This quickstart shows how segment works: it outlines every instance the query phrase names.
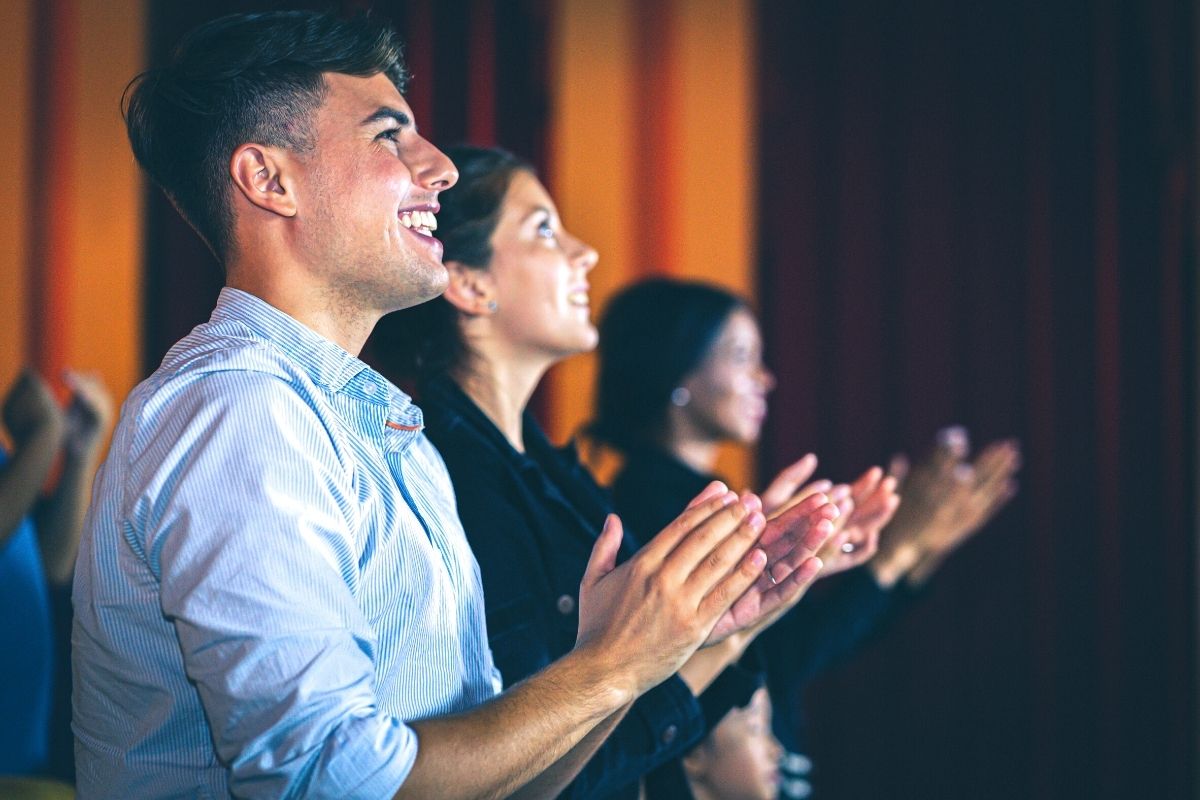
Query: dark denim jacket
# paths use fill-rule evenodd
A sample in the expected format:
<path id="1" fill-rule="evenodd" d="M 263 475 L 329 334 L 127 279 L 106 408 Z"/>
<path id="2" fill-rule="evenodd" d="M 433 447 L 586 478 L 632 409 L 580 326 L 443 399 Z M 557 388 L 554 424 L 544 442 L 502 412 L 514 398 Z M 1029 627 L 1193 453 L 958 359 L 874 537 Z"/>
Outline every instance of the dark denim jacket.
<path id="1" fill-rule="evenodd" d="M 530 413 L 524 417 L 525 454 L 517 452 L 481 410 L 451 380 L 441 378 L 420 392 L 427 434 L 445 459 L 455 488 L 459 513 L 482 574 L 490 645 L 506 685 L 514 684 L 570 651 L 576 639 L 578 588 L 595 540 L 612 505 L 606 492 L 600 488 L 569 446 L 560 450 L 552 446 Z M 735 667 L 728 670 L 703 694 L 703 706 L 679 677 L 672 677 L 640 698 L 563 795 L 570 798 L 637 797 L 639 779 L 657 767 L 681 756 L 707 733 L 709 719 L 747 701 L 761 679 L 757 674 Z M 638 546 L 628 525 L 619 560 L 627 559 Z"/>

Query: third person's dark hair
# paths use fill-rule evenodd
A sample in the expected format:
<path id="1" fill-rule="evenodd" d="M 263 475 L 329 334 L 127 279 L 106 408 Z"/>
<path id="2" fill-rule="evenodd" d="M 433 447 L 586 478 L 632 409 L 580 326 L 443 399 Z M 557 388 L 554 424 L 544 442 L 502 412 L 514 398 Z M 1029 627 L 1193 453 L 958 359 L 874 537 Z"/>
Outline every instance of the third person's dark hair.
<path id="1" fill-rule="evenodd" d="M 725 289 L 702 282 L 657 278 L 635 284 L 618 293 L 609 303 L 599 325 L 599 373 L 596 386 L 595 418 L 588 428 L 589 435 L 624 452 L 640 446 L 653 446 L 665 426 L 667 409 L 672 390 L 702 362 L 731 313 L 745 305 L 743 300 Z"/>

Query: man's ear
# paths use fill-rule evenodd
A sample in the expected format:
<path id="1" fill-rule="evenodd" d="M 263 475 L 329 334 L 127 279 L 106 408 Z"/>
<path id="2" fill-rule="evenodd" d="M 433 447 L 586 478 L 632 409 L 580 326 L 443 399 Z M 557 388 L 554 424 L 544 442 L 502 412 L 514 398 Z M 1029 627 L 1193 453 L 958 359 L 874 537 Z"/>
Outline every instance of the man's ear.
<path id="1" fill-rule="evenodd" d="M 291 187 L 291 175 L 285 172 L 290 163 L 279 149 L 256 144 L 244 144 L 235 151 L 230 161 L 230 173 L 235 186 L 250 203 L 259 208 L 284 217 L 295 217 L 297 210 L 295 194 Z"/>
<path id="2" fill-rule="evenodd" d="M 470 316 L 483 316 L 492 314 L 496 310 L 495 301 L 495 284 L 488 269 L 473 268 L 460 262 L 451 260 L 444 262 L 449 274 L 448 284 L 443 296 L 460 311 Z"/>

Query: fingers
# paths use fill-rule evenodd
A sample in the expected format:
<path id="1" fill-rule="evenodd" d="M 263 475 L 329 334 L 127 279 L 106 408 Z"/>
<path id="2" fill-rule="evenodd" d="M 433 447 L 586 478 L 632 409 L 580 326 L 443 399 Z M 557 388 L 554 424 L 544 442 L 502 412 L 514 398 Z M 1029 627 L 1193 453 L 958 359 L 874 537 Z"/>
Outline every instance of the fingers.
<path id="1" fill-rule="evenodd" d="M 727 485 L 720 481 L 711 481 L 701 493 L 691 500 L 685 508 L 690 509 L 708 500 L 724 494 L 729 491 Z"/>
<path id="2" fill-rule="evenodd" d="M 593 547 L 581 582 L 582 586 L 589 587 L 594 585 L 615 568 L 616 560 L 623 537 L 623 526 L 618 516 L 610 513 L 606 518 L 603 528 Z"/>
<path id="3" fill-rule="evenodd" d="M 973 465 L 977 478 L 977 484 L 980 490 L 990 494 L 998 493 L 1019 466 L 1020 454 L 1015 442 L 1004 441 L 991 444 L 982 452 Z"/>
<path id="4" fill-rule="evenodd" d="M 682 540 L 663 563 L 660 569 L 665 576 L 700 586 L 701 595 L 718 579 L 728 573 L 742 556 L 746 554 L 758 539 L 765 522 L 761 509 L 761 502 L 756 495 L 747 494 L 737 502 L 723 508 L 699 525 Z"/>
<path id="5" fill-rule="evenodd" d="M 831 481 L 823 479 L 808 484 L 797 491 L 782 505 L 767 512 L 768 518 L 774 518 L 789 510 L 815 494 L 829 494 L 834 487 Z"/>
<path id="6" fill-rule="evenodd" d="M 815 494 L 771 519 L 765 529 L 761 538 L 761 543 L 771 556 L 771 548 L 777 541 L 785 541 L 785 545 L 790 548 L 800 538 L 806 536 L 810 526 L 822 520 L 836 519 L 840 513 L 836 505 L 830 502 L 830 495 Z"/>
<path id="7" fill-rule="evenodd" d="M 850 524 L 868 527 L 882 527 L 891 519 L 899 505 L 900 499 L 896 492 L 896 478 L 889 476 L 880 481 L 872 493 L 856 505 L 854 516 Z"/>
<path id="8" fill-rule="evenodd" d="M 775 583 L 762 591 L 760 601 L 760 613 L 769 614 L 782 607 L 789 607 L 797 602 L 812 584 L 824 571 L 824 563 L 821 558 L 813 556 L 805 559 L 785 577 L 777 579 Z"/>
<path id="9" fill-rule="evenodd" d="M 903 483 L 908 474 L 910 467 L 910 463 L 908 457 L 902 453 L 896 453 L 889 462 L 888 471 L 888 475 L 895 478 L 897 482 Z"/>
<path id="10" fill-rule="evenodd" d="M 690 575 L 685 580 L 702 595 L 710 591 L 712 587 L 728 575 L 748 553 L 763 550 L 755 547 L 766 521 L 760 511 L 753 511 L 748 514 L 740 525 L 729 535 L 718 543 L 694 565 Z"/>
<path id="11" fill-rule="evenodd" d="M 817 466 L 817 457 L 811 452 L 780 472 L 762 494 L 763 507 L 768 514 L 780 508 L 792 498 L 803 484 L 811 477 Z"/>
<path id="12" fill-rule="evenodd" d="M 750 590 L 763 573 L 767 560 L 766 554 L 759 548 L 754 548 L 742 558 L 737 567 L 724 578 L 715 584 L 701 602 L 699 612 L 703 618 L 710 619 L 714 622 Z"/>
<path id="13" fill-rule="evenodd" d="M 880 467 L 874 466 L 865 471 L 854 483 L 850 485 L 850 493 L 856 503 L 861 505 L 864 499 L 872 494 L 884 478 L 884 472 Z"/>
<path id="14" fill-rule="evenodd" d="M 719 511 L 735 503 L 739 499 L 735 493 L 727 491 L 710 497 L 689 507 L 639 551 L 639 556 L 661 562 L 690 532 Z M 709 487 L 702 494 L 709 493 Z"/>
<path id="15" fill-rule="evenodd" d="M 790 525 L 784 535 L 780 535 L 771 544 L 764 544 L 769 540 L 766 532 L 760 540 L 765 546 L 769 560 L 769 569 L 771 576 L 776 582 L 780 582 L 789 575 L 806 559 L 817 554 L 835 532 L 834 522 L 839 512 L 834 504 L 825 503 L 796 518 L 790 514 L 770 524 L 774 525 L 785 521 Z"/>

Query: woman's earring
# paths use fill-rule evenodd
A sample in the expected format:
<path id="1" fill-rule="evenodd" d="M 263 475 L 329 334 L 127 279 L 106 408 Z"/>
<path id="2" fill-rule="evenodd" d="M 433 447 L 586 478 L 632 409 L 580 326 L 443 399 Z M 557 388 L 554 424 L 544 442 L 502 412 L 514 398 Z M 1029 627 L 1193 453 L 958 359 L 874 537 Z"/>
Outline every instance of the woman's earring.
<path id="1" fill-rule="evenodd" d="M 684 407 L 690 402 L 691 398 L 690 392 L 683 386 L 673 389 L 670 396 L 670 400 L 672 404 L 678 407 Z"/>
<path id="2" fill-rule="evenodd" d="M 498 309 L 498 303 L 493 300 L 489 300 L 486 305 L 487 310 L 490 314 L 494 314 Z"/>

